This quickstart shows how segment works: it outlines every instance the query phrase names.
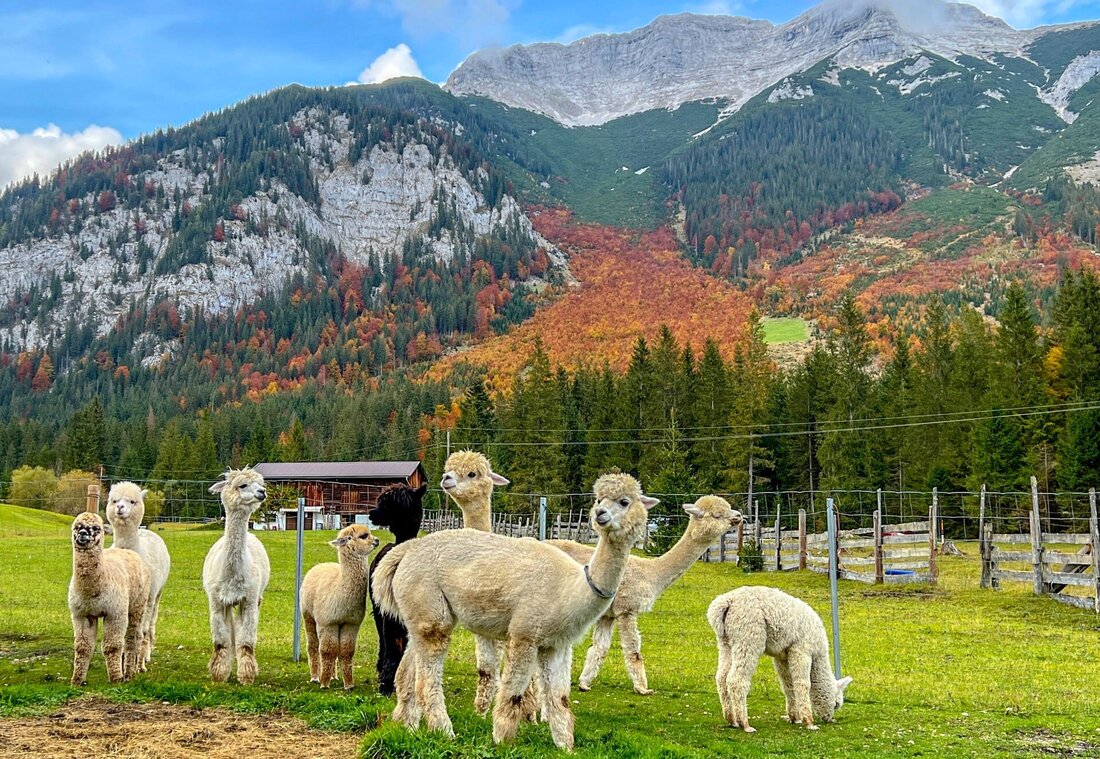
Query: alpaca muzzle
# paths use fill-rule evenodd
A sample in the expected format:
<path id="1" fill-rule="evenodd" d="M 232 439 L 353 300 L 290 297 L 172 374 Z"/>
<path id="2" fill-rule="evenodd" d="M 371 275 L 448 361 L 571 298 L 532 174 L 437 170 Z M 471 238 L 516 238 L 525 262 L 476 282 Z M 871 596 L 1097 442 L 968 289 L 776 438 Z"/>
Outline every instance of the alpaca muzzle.
<path id="1" fill-rule="evenodd" d="M 613 516 L 606 509 L 597 509 L 595 516 L 595 520 L 599 525 L 604 526 L 611 522 Z"/>
<path id="2" fill-rule="evenodd" d="M 91 544 L 94 540 L 93 536 L 89 533 L 85 531 L 79 531 L 74 534 L 74 541 L 78 547 L 85 548 Z"/>
<path id="3" fill-rule="evenodd" d="M 440 485 L 443 490 L 449 491 L 457 486 L 457 479 L 450 473 L 446 473 L 442 479 Z"/>

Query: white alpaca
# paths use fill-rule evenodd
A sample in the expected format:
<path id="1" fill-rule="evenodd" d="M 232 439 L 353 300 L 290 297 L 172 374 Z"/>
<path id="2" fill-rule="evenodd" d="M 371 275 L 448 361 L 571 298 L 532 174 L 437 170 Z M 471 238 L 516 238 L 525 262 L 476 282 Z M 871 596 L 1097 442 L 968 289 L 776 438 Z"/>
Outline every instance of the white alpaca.
<path id="1" fill-rule="evenodd" d="M 255 653 L 260 604 L 270 577 L 270 563 L 263 545 L 249 530 L 249 519 L 267 496 L 262 475 L 247 467 L 241 470 L 228 470 L 210 489 L 210 493 L 220 493 L 225 513 L 225 533 L 210 549 L 203 564 L 202 581 L 208 599 L 211 629 L 214 649 L 208 667 L 212 679 L 218 683 L 229 679 L 233 650 L 236 656 L 238 680 L 243 684 L 252 684 L 258 672 Z"/>
<path id="2" fill-rule="evenodd" d="M 311 681 L 326 689 L 334 676 L 337 659 L 341 662 L 344 689 L 349 690 L 354 686 L 353 665 L 359 629 L 365 616 L 368 587 L 369 554 L 380 544 L 366 526 L 355 524 L 344 528 L 330 544 L 337 549 L 338 563 L 322 563 L 311 568 L 304 578 L 301 588 L 301 607 L 307 638 L 308 657 Z"/>
<path id="3" fill-rule="evenodd" d="M 428 727 L 453 735 L 442 686 L 443 665 L 453 628 L 460 623 L 479 636 L 508 642 L 508 660 L 493 710 L 494 740 L 499 743 L 513 739 L 524 711 L 523 700 L 537 667 L 546 698 L 547 717 L 555 745 L 570 751 L 573 745 L 573 716 L 569 703 L 570 668 L 573 644 L 610 605 L 623 574 L 630 548 L 644 532 L 648 509 L 658 502 L 643 495 L 638 481 L 626 474 L 604 475 L 596 482 L 592 521 L 599 538 L 591 563 L 582 567 L 558 549 L 529 538 L 517 539 L 465 529 L 435 533 L 397 546 L 378 564 L 373 581 L 372 595 L 385 612 L 400 617 L 408 627 L 410 644 L 405 659 L 414 661 L 417 677 L 397 676 L 397 706 L 392 717 L 415 730 L 422 719 L 416 691 L 422 692 Z"/>
<path id="4" fill-rule="evenodd" d="M 149 530 L 140 530 L 145 511 L 144 498 L 147 492 L 132 482 L 119 482 L 108 491 L 107 518 L 113 529 L 113 547 L 132 550 L 141 556 L 150 570 L 151 581 L 148 605 L 143 618 L 143 638 L 140 670 L 145 671 L 155 645 L 156 631 L 160 600 L 171 569 L 170 555 L 162 537 Z"/>
<path id="5" fill-rule="evenodd" d="M 717 496 L 704 496 L 693 504 L 684 504 L 683 509 L 689 514 L 689 522 L 681 539 L 662 556 L 651 559 L 629 556 L 619 591 L 610 608 L 596 623 L 578 687 L 582 692 L 590 689 L 609 650 L 613 629 L 617 623 L 625 663 L 636 693 L 651 695 L 641 651 L 641 638 L 638 628 L 638 616 L 651 610 L 662 593 L 693 566 L 700 556 L 717 538 L 742 521 L 741 513 L 733 509 L 725 499 Z M 577 561 L 583 563 L 591 559 L 594 547 L 566 540 L 552 540 L 546 542 L 564 551 Z"/>
<path id="6" fill-rule="evenodd" d="M 73 572 L 69 588 L 68 601 L 74 634 L 74 660 L 71 684 L 77 687 L 85 683 L 95 643 L 99 618 L 103 618 L 103 651 L 110 683 L 132 678 L 139 669 L 142 653 L 143 616 L 148 602 L 150 582 L 149 570 L 139 555 L 132 551 L 120 548 L 103 549 L 104 531 L 102 519 L 95 513 L 82 513 L 76 517 L 72 526 Z"/>
<path id="7" fill-rule="evenodd" d="M 815 730 L 814 717 L 824 722 L 834 722 L 834 712 L 844 704 L 845 689 L 853 679 L 848 676 L 836 681 L 830 668 L 828 643 L 822 619 L 808 604 L 777 589 L 760 586 L 746 586 L 716 597 L 708 608 L 707 618 L 716 635 L 718 650 L 717 688 L 724 716 L 728 723 L 749 733 L 756 731 L 749 724 L 746 702 L 753 674 L 762 655 L 770 655 L 786 699 L 786 720 Z"/>
<path id="8" fill-rule="evenodd" d="M 492 471 L 490 463 L 483 454 L 469 450 L 461 450 L 451 454 L 444 463 L 445 471 L 441 480 L 441 487 L 459 508 L 463 516 L 463 527 L 492 533 L 491 502 L 494 486 L 504 486 L 511 483 L 508 479 Z M 499 684 L 499 674 L 503 650 L 500 642 L 475 635 L 475 655 L 478 673 L 478 681 L 475 692 L 475 710 L 483 716 L 487 713 Z M 533 693 L 527 704 L 528 716 L 533 718 L 535 701 Z"/>

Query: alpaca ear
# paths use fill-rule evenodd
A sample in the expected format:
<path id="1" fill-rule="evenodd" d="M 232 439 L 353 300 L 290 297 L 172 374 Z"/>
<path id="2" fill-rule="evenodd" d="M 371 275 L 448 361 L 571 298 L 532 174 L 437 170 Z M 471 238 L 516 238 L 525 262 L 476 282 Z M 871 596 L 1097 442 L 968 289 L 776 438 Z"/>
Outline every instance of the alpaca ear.
<path id="1" fill-rule="evenodd" d="M 414 490 L 414 495 L 418 498 L 422 498 L 426 493 L 428 488 L 427 484 L 424 484 Z"/>
<path id="2" fill-rule="evenodd" d="M 339 548 L 347 544 L 349 538 L 345 537 L 339 537 L 329 542 L 331 546 Z"/>
<path id="3" fill-rule="evenodd" d="M 510 484 L 510 480 L 490 470 L 489 472 L 489 476 L 493 483 L 498 486 L 505 486 Z"/>
<path id="4" fill-rule="evenodd" d="M 685 512 L 691 516 L 698 517 L 705 517 L 705 512 L 694 503 L 690 503 L 688 504 L 683 504 L 682 507 Z"/>
<path id="5" fill-rule="evenodd" d="M 837 681 L 837 690 L 843 693 L 853 680 L 852 676 L 846 676 L 841 679 Z"/>
<path id="6" fill-rule="evenodd" d="M 144 502 L 148 495 L 148 490 L 143 489 L 140 494 L 140 498 L 142 502 Z"/>
<path id="7" fill-rule="evenodd" d="M 647 510 L 651 509 L 660 503 L 659 499 L 654 498 L 650 496 L 642 495 L 640 497 L 640 501 Z"/>
<path id="8" fill-rule="evenodd" d="M 209 488 L 209 492 L 213 494 L 218 494 L 223 490 L 227 484 L 227 480 L 221 480 L 216 482 Z"/>

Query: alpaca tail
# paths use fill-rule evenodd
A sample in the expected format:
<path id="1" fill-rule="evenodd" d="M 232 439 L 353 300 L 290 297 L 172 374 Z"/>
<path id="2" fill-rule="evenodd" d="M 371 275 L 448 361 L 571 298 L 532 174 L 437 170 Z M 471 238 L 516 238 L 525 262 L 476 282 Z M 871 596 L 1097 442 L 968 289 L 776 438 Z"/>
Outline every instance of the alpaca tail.
<path id="1" fill-rule="evenodd" d="M 732 620 L 729 619 L 732 606 L 732 600 L 726 594 L 715 599 L 708 608 L 706 617 L 716 636 L 720 640 L 727 640 L 729 632 L 729 625 Z"/>
<path id="2" fill-rule="evenodd" d="M 384 613 L 396 619 L 401 618 L 393 588 L 394 578 L 401 560 L 416 541 L 410 541 L 393 547 L 375 567 L 371 581 L 371 593 L 375 604 Z"/>

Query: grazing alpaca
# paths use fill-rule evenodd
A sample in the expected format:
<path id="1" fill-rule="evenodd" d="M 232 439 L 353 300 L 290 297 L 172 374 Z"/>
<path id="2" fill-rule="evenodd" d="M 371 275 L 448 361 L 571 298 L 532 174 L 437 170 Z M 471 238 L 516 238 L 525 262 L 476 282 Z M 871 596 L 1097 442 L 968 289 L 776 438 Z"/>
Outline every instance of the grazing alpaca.
<path id="1" fill-rule="evenodd" d="M 148 603 L 150 584 L 150 571 L 138 553 L 122 548 L 103 549 L 104 530 L 101 518 L 94 513 L 81 513 L 72 524 L 73 572 L 69 588 L 68 601 L 74 633 L 74 660 L 71 685 L 84 686 L 95 645 L 99 618 L 103 618 L 103 651 L 110 683 L 132 678 L 139 670 L 142 654 L 143 617 Z"/>
<path id="2" fill-rule="evenodd" d="M 719 657 L 716 682 L 724 716 L 728 723 L 749 733 L 756 731 L 749 724 L 746 702 L 753 674 L 762 655 L 771 655 L 786 701 L 786 720 L 815 730 L 814 716 L 824 722 L 833 722 L 835 710 L 843 706 L 845 690 L 853 678 L 835 679 L 829 664 L 828 642 L 821 618 L 808 604 L 777 589 L 761 586 L 746 586 L 717 597 L 708 607 L 707 618 L 716 635 Z"/>
<path id="3" fill-rule="evenodd" d="M 353 663 L 359 629 L 364 618 L 368 591 L 368 557 L 379 542 L 364 525 L 350 525 L 342 530 L 330 544 L 337 549 L 338 563 L 325 563 L 314 566 L 306 575 L 301 586 L 301 604 L 308 645 L 308 656 L 311 680 L 326 689 L 334 676 L 337 658 L 341 664 L 344 688 L 349 691 L 353 686 Z"/>
<path id="4" fill-rule="evenodd" d="M 661 594 L 685 573 L 717 538 L 742 521 L 741 513 L 733 509 L 725 499 L 717 496 L 704 496 L 695 503 L 682 506 L 689 515 L 688 527 L 678 542 L 662 556 L 651 559 L 630 556 L 619 590 L 610 608 L 596 623 L 578 687 L 582 692 L 590 689 L 608 652 L 614 626 L 618 625 L 621 645 L 627 669 L 636 692 L 643 695 L 650 695 L 641 649 L 641 638 L 638 628 L 638 615 L 651 611 Z M 590 546 L 566 540 L 552 540 L 546 542 L 568 553 L 575 560 L 582 563 L 590 560 L 594 549 Z"/>
<path id="5" fill-rule="evenodd" d="M 203 564 L 202 577 L 203 586 L 208 598 L 211 629 L 214 649 L 208 667 L 212 679 L 217 682 L 228 681 L 232 662 L 232 650 L 236 655 L 238 680 L 243 684 L 252 684 L 258 672 L 255 654 L 260 604 L 270 577 L 270 563 L 262 542 L 249 532 L 249 519 L 267 496 L 262 475 L 247 467 L 241 470 L 227 470 L 223 479 L 211 486 L 210 493 L 220 493 L 225 513 L 225 533 L 210 549 Z"/>
<path id="6" fill-rule="evenodd" d="M 369 516 L 372 525 L 388 529 L 394 535 L 394 542 L 385 546 L 377 553 L 370 566 L 368 580 L 372 578 L 378 564 L 395 544 L 400 544 L 417 537 L 422 519 L 422 500 L 427 489 L 426 485 L 413 489 L 401 483 L 387 489 L 380 495 L 375 508 L 370 511 Z M 377 632 L 379 644 L 377 667 L 379 694 L 393 695 L 395 676 L 408 642 L 408 633 L 400 620 L 382 612 L 377 605 L 373 605 L 372 612 Z"/>
<path id="7" fill-rule="evenodd" d="M 409 630 L 410 644 L 403 664 L 414 663 L 416 678 L 399 671 L 394 718 L 415 730 L 421 719 L 418 691 L 422 698 L 429 728 L 453 734 L 442 687 L 443 664 L 453 628 L 460 623 L 479 636 L 508 642 L 508 660 L 493 711 L 493 733 L 496 743 L 512 740 L 524 711 L 524 696 L 536 671 L 540 674 L 551 732 L 557 747 L 572 750 L 574 718 L 569 705 L 570 668 L 573 644 L 610 605 L 623 574 L 630 548 L 644 532 L 648 510 L 658 501 L 643 495 L 638 481 L 626 474 L 603 475 L 596 483 L 592 520 L 600 539 L 590 564 L 582 567 L 559 550 L 529 538 L 515 539 L 466 529 L 436 533 L 395 547 L 379 565 L 371 592 L 384 611 L 403 618 Z"/>
<path id="8" fill-rule="evenodd" d="M 132 482 L 119 482 L 112 486 L 108 494 L 107 518 L 113 529 L 114 537 L 112 546 L 132 550 L 140 555 L 150 570 L 151 583 L 148 603 L 143 620 L 143 640 L 140 670 L 145 671 L 155 645 L 156 629 L 160 599 L 171 569 L 170 555 L 162 538 L 151 530 L 140 530 L 145 511 L 144 498 L 147 492 Z"/>
<path id="9" fill-rule="evenodd" d="M 441 487 L 459 508 L 463 515 L 463 527 L 492 533 L 491 500 L 494 486 L 504 486 L 509 484 L 509 480 L 493 472 L 489 460 L 483 455 L 475 451 L 463 450 L 452 453 L 445 462 L 445 471 L 441 481 Z M 496 641 L 475 635 L 475 655 L 478 673 L 478 682 L 475 692 L 475 710 L 483 716 L 487 713 L 499 684 L 499 672 L 504 648 Z M 533 692 L 527 700 L 527 717 L 533 720 L 535 715 L 535 698 Z"/>

